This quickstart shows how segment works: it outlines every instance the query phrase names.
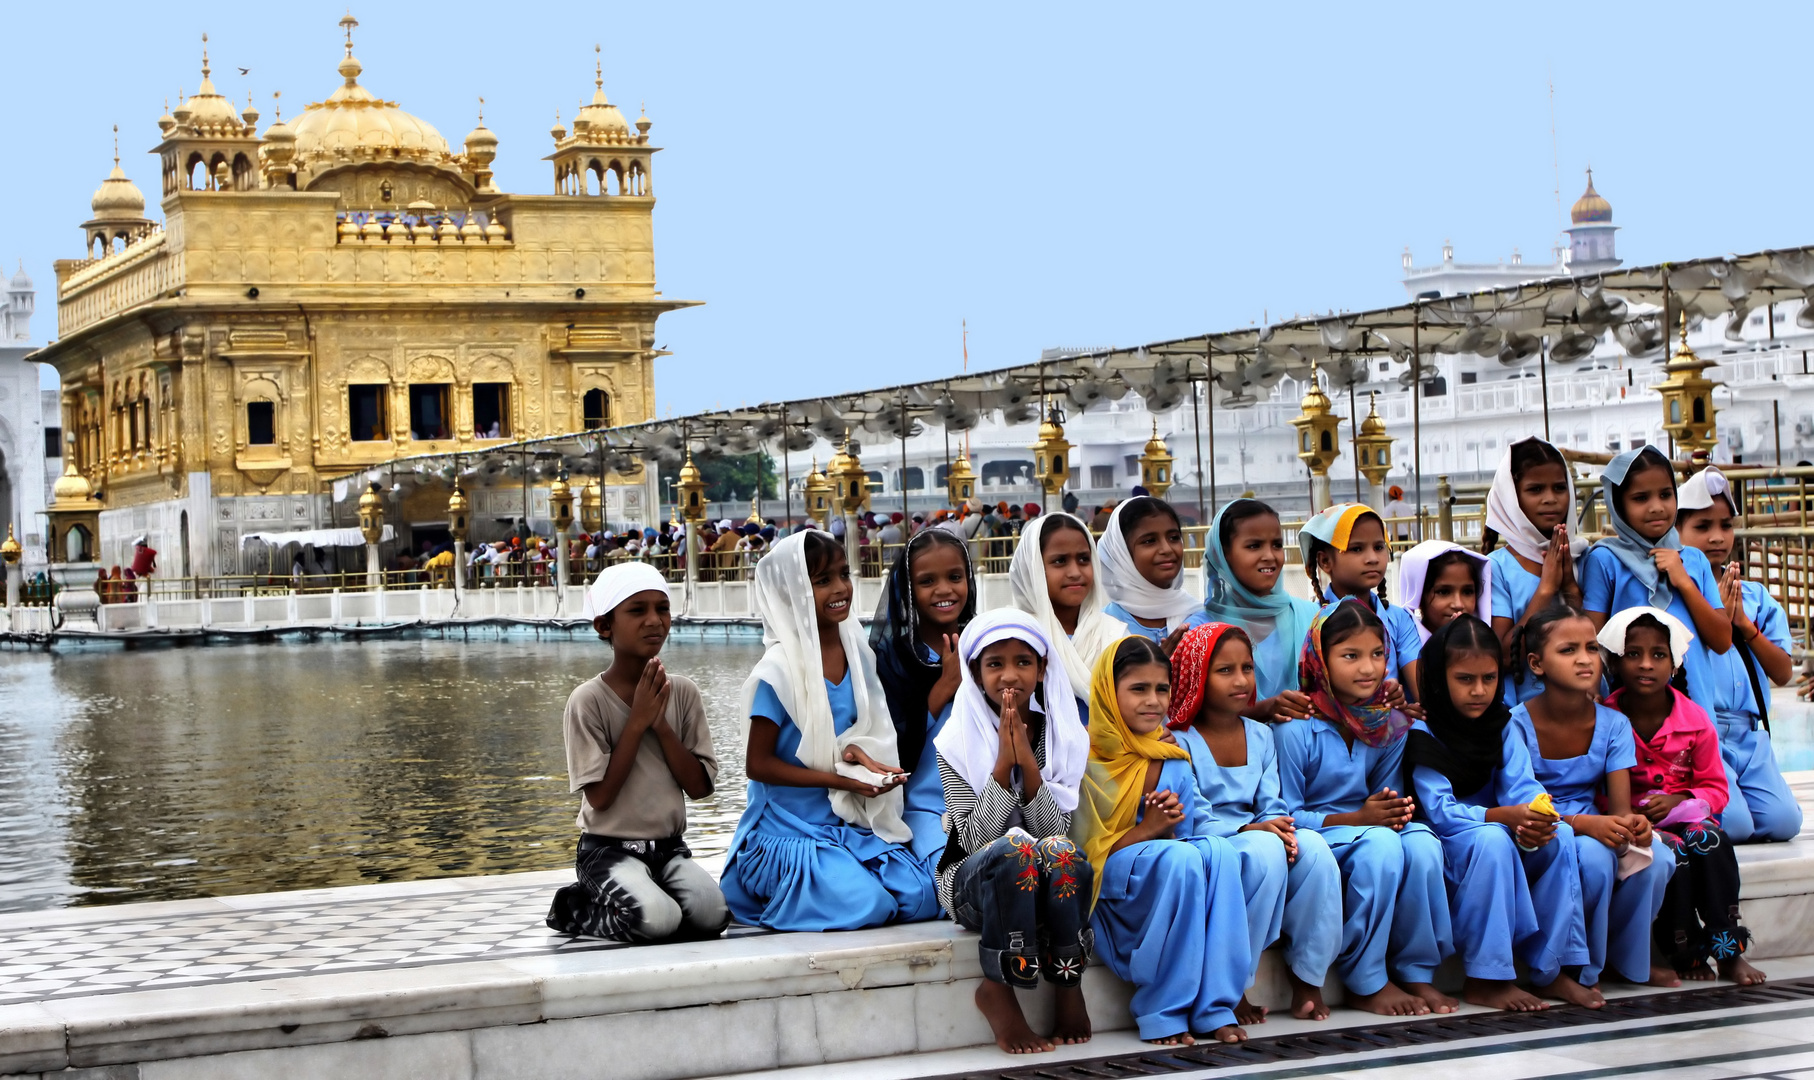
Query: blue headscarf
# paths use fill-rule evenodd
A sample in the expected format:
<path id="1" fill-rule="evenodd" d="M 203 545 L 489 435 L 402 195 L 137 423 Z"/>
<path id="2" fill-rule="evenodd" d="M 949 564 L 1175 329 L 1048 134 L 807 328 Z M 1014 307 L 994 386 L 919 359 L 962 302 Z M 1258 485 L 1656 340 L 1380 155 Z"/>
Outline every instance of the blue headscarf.
<path id="1" fill-rule="evenodd" d="M 1667 609 L 1672 602 L 1673 592 L 1664 576 L 1659 573 L 1650 552 L 1658 548 L 1680 550 L 1683 545 L 1673 524 L 1665 535 L 1654 541 L 1643 536 L 1626 520 L 1619 505 L 1616 486 L 1624 483 L 1640 456 L 1648 454 L 1667 469 L 1674 485 L 1674 467 L 1657 447 L 1646 446 L 1621 453 L 1606 466 L 1601 478 L 1604 500 L 1615 535 L 1600 539 L 1596 544 L 1611 551 L 1646 590 L 1651 607 Z"/>
<path id="2" fill-rule="evenodd" d="M 1212 621 L 1238 625 L 1252 635 L 1255 624 L 1272 624 L 1271 634 L 1285 634 L 1284 640 L 1292 644 L 1287 653 L 1296 659 L 1296 645 L 1302 642 L 1318 611 L 1317 605 L 1293 597 L 1277 583 L 1268 594 L 1254 594 L 1236 579 L 1221 539 L 1223 521 L 1232 509 L 1257 500 L 1240 499 L 1227 504 L 1215 515 L 1208 534 L 1204 557 L 1208 573 L 1206 611 Z M 1295 689 L 1295 681 L 1287 679 L 1286 685 Z"/>

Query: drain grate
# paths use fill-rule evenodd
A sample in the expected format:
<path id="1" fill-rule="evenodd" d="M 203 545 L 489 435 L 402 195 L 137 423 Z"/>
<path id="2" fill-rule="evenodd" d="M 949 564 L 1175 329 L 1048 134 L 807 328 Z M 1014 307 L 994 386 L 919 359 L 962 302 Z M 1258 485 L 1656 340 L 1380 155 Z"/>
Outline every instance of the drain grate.
<path id="1" fill-rule="evenodd" d="M 1435 1017 L 1359 1028 L 1251 1039 L 1244 1043 L 1155 1049 L 1135 1054 L 952 1074 L 936 1080 L 1106 1080 L 1167 1075 L 1210 1068 L 1234 1068 L 1362 1053 L 1384 1049 L 1411 1048 L 1485 1037 L 1536 1033 L 1742 1007 L 1814 1000 L 1814 978 L 1748 987 L 1713 987 L 1610 1000 L 1599 1010 L 1557 1005 L 1540 1012 Z"/>

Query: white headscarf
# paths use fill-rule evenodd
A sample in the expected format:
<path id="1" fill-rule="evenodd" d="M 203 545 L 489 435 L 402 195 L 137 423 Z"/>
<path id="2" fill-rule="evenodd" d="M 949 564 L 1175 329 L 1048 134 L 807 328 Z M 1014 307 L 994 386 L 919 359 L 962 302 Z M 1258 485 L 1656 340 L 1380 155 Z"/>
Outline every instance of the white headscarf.
<path id="1" fill-rule="evenodd" d="M 631 596 L 644 591 L 660 591 L 666 596 L 668 589 L 667 582 L 661 573 L 648 564 L 639 562 L 625 562 L 606 568 L 595 579 L 586 591 L 583 612 L 586 619 L 590 620 L 609 613 Z"/>
<path id="2" fill-rule="evenodd" d="M 1706 509 L 1712 506 L 1715 497 L 1724 497 L 1736 513 L 1736 503 L 1732 496 L 1730 482 L 1717 466 L 1708 466 L 1679 485 L 1677 497 L 1678 511 L 1690 511 Z"/>
<path id="3" fill-rule="evenodd" d="M 977 616 L 964 630 L 957 645 L 962 663 L 962 682 L 954 700 L 952 712 L 934 743 L 939 754 L 979 795 L 994 769 L 1000 744 L 999 718 L 970 670 L 970 663 L 990 644 L 1009 639 L 1023 640 L 1047 660 L 1043 690 L 1045 714 L 1045 763 L 1040 779 L 1061 811 L 1069 815 L 1077 808 L 1080 785 L 1089 759 L 1089 734 L 1079 715 L 1065 661 L 1056 652 L 1037 619 L 1017 609 L 1000 609 Z"/>
<path id="4" fill-rule="evenodd" d="M 1009 579 L 1015 607 L 1032 615 L 1044 631 L 1069 678 L 1074 695 L 1085 700 L 1089 699 L 1091 674 L 1096 657 L 1126 633 L 1124 625 L 1105 611 L 1109 601 L 1103 583 L 1096 544 L 1085 524 L 1069 514 L 1048 513 L 1034 518 L 1024 528 L 1010 564 Z M 1043 534 L 1048 524 L 1061 515 L 1078 524 L 1088 544 L 1093 574 L 1091 587 L 1079 609 L 1075 634 L 1065 635 L 1049 597 L 1042 551 Z"/>
<path id="5" fill-rule="evenodd" d="M 1202 609 L 1202 602 L 1185 592 L 1183 566 L 1170 588 L 1160 588 L 1145 579 L 1136 568 L 1121 529 L 1121 516 L 1132 500 L 1124 500 L 1113 511 L 1098 547 L 1100 580 L 1109 598 L 1134 616 L 1147 619 L 1165 619 L 1168 633 L 1180 626 L 1189 616 Z"/>
<path id="6" fill-rule="evenodd" d="M 898 749 L 873 652 L 857 619 L 848 616 L 839 626 L 839 639 L 845 653 L 858 719 L 843 734 L 836 734 L 823 670 L 814 593 L 805 555 L 808 533 L 798 533 L 778 542 L 755 567 L 754 606 L 762 621 L 766 651 L 744 684 L 741 695 L 746 736 L 758 683 L 767 683 L 802 735 L 797 754 L 805 767 L 877 783 L 881 778 L 866 769 L 842 761 L 844 749 L 855 745 L 881 764 L 898 765 Z M 840 819 L 862 827 L 891 842 L 907 843 L 913 835 L 902 819 L 904 793 L 898 786 L 877 797 L 868 799 L 848 791 L 828 790 L 830 805 Z"/>
<path id="7" fill-rule="evenodd" d="M 1664 610 L 1648 606 L 1634 606 L 1622 610 L 1612 615 L 1596 636 L 1599 644 L 1615 656 L 1623 656 L 1630 625 L 1639 618 L 1649 616 L 1661 623 L 1667 630 L 1674 666 L 1680 668 L 1684 662 L 1693 641 L 1691 630 L 1677 618 Z"/>
<path id="8" fill-rule="evenodd" d="M 1449 551 L 1458 551 L 1475 563 L 1479 580 L 1476 613 L 1480 619 L 1490 625 L 1492 621 L 1492 572 L 1490 559 L 1450 541 L 1432 539 L 1423 541 L 1405 552 L 1400 563 L 1398 598 L 1400 605 L 1420 611 L 1415 624 L 1423 641 L 1427 642 L 1432 634 L 1422 619 L 1421 604 L 1430 562 Z"/>
<path id="9" fill-rule="evenodd" d="M 1494 529 L 1514 552 L 1531 562 L 1542 563 L 1552 538 L 1537 529 L 1525 514 L 1518 499 L 1517 485 L 1512 473 L 1512 457 L 1515 448 L 1525 442 L 1542 440 L 1532 436 L 1508 446 L 1497 467 L 1486 501 L 1486 527 Z M 1571 556 L 1578 559 L 1585 554 L 1587 543 L 1580 535 L 1573 475 L 1565 460 L 1563 468 L 1568 481 L 1569 509 L 1565 520 Z"/>

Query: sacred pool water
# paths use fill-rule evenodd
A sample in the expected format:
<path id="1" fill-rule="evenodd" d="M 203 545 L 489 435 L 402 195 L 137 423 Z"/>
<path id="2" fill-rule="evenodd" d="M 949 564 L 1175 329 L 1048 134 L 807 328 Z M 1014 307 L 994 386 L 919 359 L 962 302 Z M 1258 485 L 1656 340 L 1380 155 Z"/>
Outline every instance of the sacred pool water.
<path id="1" fill-rule="evenodd" d="M 597 641 L 551 638 L 284 643 L 122 651 L 0 652 L 0 911 L 157 900 L 571 866 L 576 797 L 568 794 L 559 718 L 570 688 L 608 663 L 609 651 Z M 722 853 L 742 807 L 744 783 L 738 688 L 761 651 L 756 643 L 675 643 L 664 653 L 671 667 L 698 682 L 706 700 L 721 764 L 717 794 L 692 809 L 689 841 L 698 855 Z M 1787 768 L 1814 768 L 1809 706 L 1775 717 L 1779 756 Z"/>

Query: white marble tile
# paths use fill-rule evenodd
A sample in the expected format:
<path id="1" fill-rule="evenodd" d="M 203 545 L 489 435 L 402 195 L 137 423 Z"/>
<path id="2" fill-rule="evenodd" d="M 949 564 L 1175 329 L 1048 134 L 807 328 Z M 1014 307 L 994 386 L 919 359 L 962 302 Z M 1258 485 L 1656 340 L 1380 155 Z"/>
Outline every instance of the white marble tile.
<path id="1" fill-rule="evenodd" d="M 990 1028 L 975 1004 L 974 997 L 979 980 L 964 980 L 952 982 L 923 983 L 914 987 L 914 1013 L 917 1039 L 915 1049 L 919 1052 L 939 1051 L 988 1043 L 993 1039 Z"/>
<path id="2" fill-rule="evenodd" d="M 473 1080 L 472 1050 L 465 1033 L 443 1033 L 223 1054 L 217 1056 L 144 1062 L 139 1068 L 139 1080 L 270 1080 L 275 1077 L 322 1078 L 382 1078 L 386 1080 Z"/>
<path id="3" fill-rule="evenodd" d="M 812 996 L 819 1047 L 825 1061 L 834 1062 L 910 1053 L 919 1049 L 914 1006 L 916 987 L 903 985 L 876 989 L 860 989 Z"/>
<path id="4" fill-rule="evenodd" d="M 825 1059 L 818 1040 L 817 1014 L 812 996 L 791 996 L 774 999 L 777 1054 L 775 1063 L 780 1067 L 821 1064 Z"/>
<path id="5" fill-rule="evenodd" d="M 62 1069 L 68 1065 L 64 1024 L 41 1003 L 22 1003 L 0 1006 L 0 1072 L 26 1073 Z"/>
<path id="6" fill-rule="evenodd" d="M 585 1075 L 607 1075 L 614 1080 L 645 1080 L 719 1072 L 730 1073 L 772 1068 L 777 1063 L 775 1002 L 765 999 L 651 1013 L 633 1013 L 472 1031 L 473 1080 L 566 1080 Z"/>

